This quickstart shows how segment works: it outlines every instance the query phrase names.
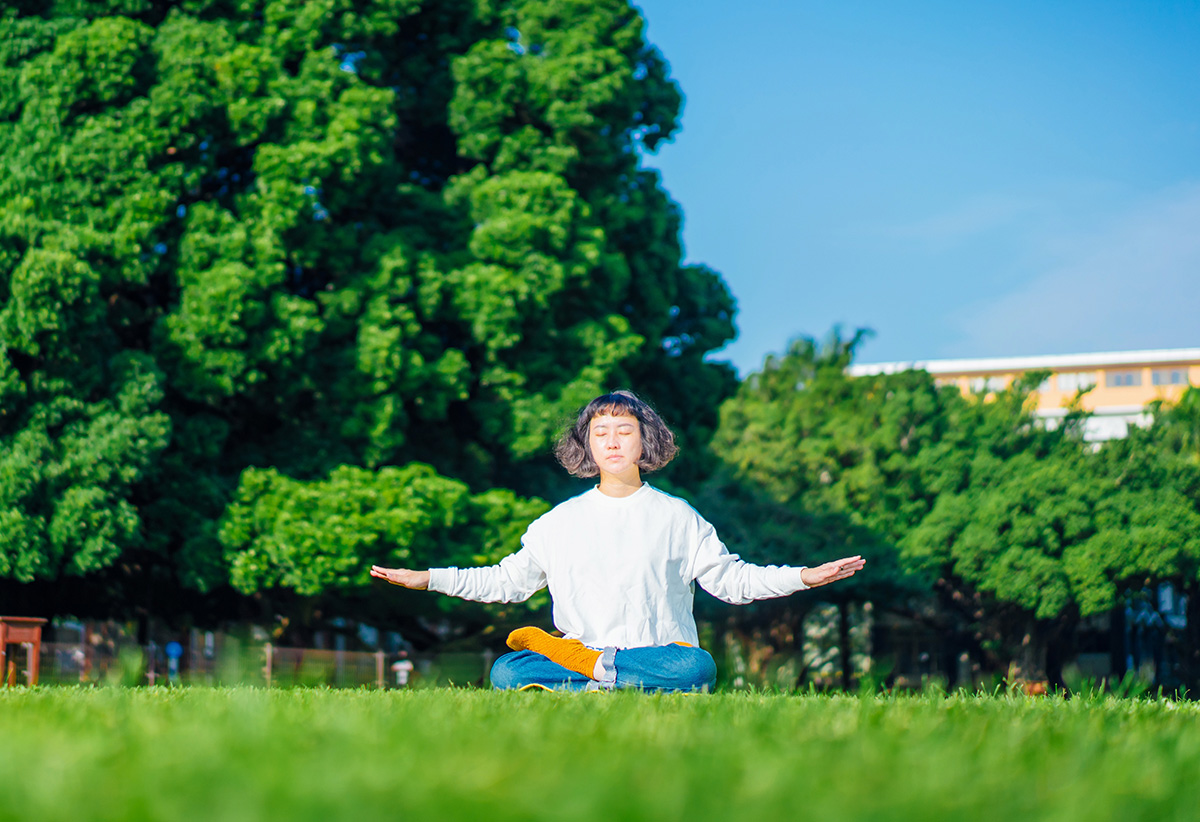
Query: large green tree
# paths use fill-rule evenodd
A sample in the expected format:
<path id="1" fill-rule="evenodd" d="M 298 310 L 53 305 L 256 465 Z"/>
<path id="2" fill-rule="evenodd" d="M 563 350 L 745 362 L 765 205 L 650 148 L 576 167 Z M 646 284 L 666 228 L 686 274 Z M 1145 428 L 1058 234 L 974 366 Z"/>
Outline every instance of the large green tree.
<path id="1" fill-rule="evenodd" d="M 836 553 L 862 550 L 869 558 L 868 572 L 834 593 L 901 610 L 923 601 L 937 607 L 912 609 L 929 615 L 945 640 L 950 671 L 959 653 L 968 652 L 987 669 L 1027 679 L 1058 678 L 1080 619 L 1113 608 L 1124 593 L 1157 580 L 1177 580 L 1192 572 L 1194 510 L 1187 491 L 1164 486 L 1167 464 L 1139 438 L 1095 453 L 1082 437 L 1082 414 L 1076 409 L 1052 429 L 1034 419 L 1030 394 L 1046 375 L 1030 374 L 998 394 L 964 397 L 955 386 L 941 387 L 923 370 L 850 378 L 846 373 L 862 334 L 847 340 L 835 334 L 825 344 L 801 338 L 781 357 L 769 357 L 762 371 L 749 377 L 722 409 L 722 425 L 713 443 L 725 462 L 718 494 L 731 501 L 726 514 L 747 524 L 729 531 L 751 556 L 810 562 Z M 1122 455 L 1141 455 L 1142 469 L 1118 470 Z M 1186 435 L 1189 428 L 1181 422 L 1170 430 Z"/>
<path id="2" fill-rule="evenodd" d="M 907 608 L 909 600 L 926 590 L 925 582 L 902 567 L 897 542 L 927 511 L 936 492 L 929 488 L 920 467 L 927 445 L 939 439 L 946 425 L 945 396 L 924 373 L 910 372 L 885 378 L 852 380 L 844 372 L 867 333 L 862 330 L 847 340 L 836 331 L 825 341 L 797 338 L 784 355 L 768 357 L 761 371 L 750 375 L 721 409 L 721 423 L 712 445 L 721 462 L 702 492 L 702 509 L 711 516 L 731 549 L 756 562 L 812 565 L 857 553 L 868 558 L 867 570 L 850 581 L 787 599 L 757 603 L 727 616 L 724 622 L 740 633 L 803 640 L 802 620 L 818 602 L 834 602 L 841 612 L 838 647 L 849 648 L 848 608 L 852 602 L 872 602 L 883 608 Z M 842 653 L 843 682 L 850 682 L 850 656 Z"/>
<path id="3" fill-rule="evenodd" d="M 1200 391 L 1189 387 L 1176 404 L 1157 404 L 1152 410 L 1153 424 L 1147 428 L 1131 427 L 1128 437 L 1108 442 L 1093 456 L 1091 468 L 1105 481 L 1107 492 L 1095 507 L 1097 534 L 1066 554 L 1067 569 L 1079 594 L 1081 612 L 1085 615 L 1107 612 L 1119 614 L 1131 598 L 1141 598 L 1157 605 L 1156 588 L 1166 582 L 1185 597 L 1187 605 L 1185 626 L 1180 630 L 1169 628 L 1170 642 L 1178 648 L 1177 669 L 1165 675 L 1194 694 L 1200 691 L 1200 436 Z"/>
<path id="4" fill-rule="evenodd" d="M 257 562 L 238 555 L 255 542 L 226 509 L 235 496 L 248 506 L 272 483 L 303 482 L 306 495 L 347 493 L 342 464 L 372 472 L 421 462 L 469 490 L 483 522 L 506 534 L 534 509 L 487 495 L 494 486 L 554 499 L 567 488 L 546 454 L 564 419 L 599 391 L 626 384 L 644 392 L 677 427 L 692 457 L 675 467 L 676 482 L 698 477 L 719 401 L 736 385 L 731 368 L 703 359 L 733 336 L 734 302 L 717 273 L 681 263 L 680 213 L 641 158 L 677 131 L 681 96 L 660 53 L 645 40 L 642 16 L 625 0 L 109 0 L 31 0 L 0 11 L 0 519 L 0 578 L 19 587 L 72 576 L 93 581 L 107 607 L 147 588 L 226 591 L 232 563 L 243 591 L 313 591 L 313 576 L 243 572 Z M 313 540 L 295 563 L 339 566 L 345 545 Z M 445 533 L 419 554 L 437 562 L 466 550 Z M 338 510 L 334 502 L 312 502 L 314 517 Z M 384 528 L 399 553 L 405 537 Z"/>
<path id="5" fill-rule="evenodd" d="M 1188 411 L 1195 401 L 1187 398 L 1176 408 L 1155 408 L 1156 423 L 1148 430 L 1132 427 L 1127 437 L 1092 446 L 1081 438 L 1082 415 L 1071 413 L 1063 427 L 1047 431 L 1027 412 L 1027 397 L 1044 375 L 1032 375 L 989 403 L 975 404 L 981 426 L 965 429 L 974 445 L 961 485 L 940 496 L 931 513 L 902 542 L 905 560 L 937 574 L 939 585 L 977 614 L 976 630 L 995 658 L 1015 664 L 1023 676 L 1061 681 L 1062 665 L 1071 654 L 1081 618 L 1113 614 L 1118 628 L 1123 624 L 1121 615 L 1130 597 L 1152 594 L 1160 583 L 1169 583 L 1192 599 L 1200 576 L 1200 474 L 1184 447 L 1194 426 Z M 1177 681 L 1196 682 L 1197 635 L 1192 627 L 1182 641 L 1185 660 Z M 1200 618 L 1197 611 L 1189 616 L 1189 626 Z"/>
<path id="6" fill-rule="evenodd" d="M 1111 602 L 1111 581 L 1086 576 L 1084 554 L 1125 535 L 1121 522 L 1097 519 L 1112 485 L 1080 436 L 1081 415 L 1076 411 L 1052 431 L 1033 419 L 1030 395 L 1043 376 L 1034 373 L 995 395 L 964 397 L 956 386 L 938 386 L 929 373 L 914 371 L 851 378 L 846 372 L 863 333 L 846 340 L 835 333 L 823 344 L 805 337 L 750 377 L 724 407 L 714 446 L 725 461 L 724 480 L 721 497 L 745 501 L 732 509 L 748 527 L 733 530 L 750 554 L 807 563 L 840 552 L 861 551 L 869 557 L 868 573 L 832 594 L 930 618 L 947 647 L 943 665 L 953 672 L 959 653 L 969 653 L 987 669 L 1026 678 L 1056 677 L 1071 635 L 1082 614 L 1097 612 L 1091 600 Z"/>

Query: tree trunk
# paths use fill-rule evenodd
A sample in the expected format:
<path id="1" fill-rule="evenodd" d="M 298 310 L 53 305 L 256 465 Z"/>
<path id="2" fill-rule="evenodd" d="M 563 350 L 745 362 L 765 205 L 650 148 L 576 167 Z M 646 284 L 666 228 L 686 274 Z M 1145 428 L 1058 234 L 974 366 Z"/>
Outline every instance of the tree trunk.
<path id="1" fill-rule="evenodd" d="M 1069 621 L 1062 624 L 1056 624 L 1050 631 L 1049 641 L 1046 643 L 1045 662 L 1046 681 L 1051 689 L 1061 689 L 1065 687 L 1063 679 L 1063 669 L 1065 660 L 1071 654 L 1074 623 Z"/>
<path id="2" fill-rule="evenodd" d="M 851 687 L 853 672 L 851 640 L 850 632 L 849 603 L 844 601 L 838 603 L 838 610 L 839 648 L 842 672 L 841 673 L 843 690 L 849 691 Z"/>
<path id="3" fill-rule="evenodd" d="M 1125 605 L 1119 598 L 1110 611 L 1110 626 L 1109 639 L 1111 678 L 1115 681 L 1121 680 L 1126 672 L 1127 651 Z"/>
<path id="4" fill-rule="evenodd" d="M 1181 677 L 1188 696 L 1194 699 L 1200 697 L 1200 587 L 1193 583 L 1182 587 L 1186 598 L 1186 622 L 1183 632 L 1183 646 L 1181 650 Z"/>
<path id="5" fill-rule="evenodd" d="M 794 686 L 798 690 L 804 688 L 809 669 L 809 665 L 805 658 L 805 621 L 810 610 L 806 608 L 798 609 L 793 636 L 792 652 L 794 656 L 799 658 L 800 662 Z"/>

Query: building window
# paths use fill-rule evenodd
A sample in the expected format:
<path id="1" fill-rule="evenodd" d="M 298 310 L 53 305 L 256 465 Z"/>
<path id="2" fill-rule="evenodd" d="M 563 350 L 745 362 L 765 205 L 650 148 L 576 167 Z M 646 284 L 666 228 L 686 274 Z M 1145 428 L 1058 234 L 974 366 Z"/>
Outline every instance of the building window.
<path id="1" fill-rule="evenodd" d="M 1060 391 L 1072 393 L 1092 387 L 1096 384 L 1096 376 L 1095 372 L 1065 372 L 1056 375 L 1056 382 L 1057 386 Z"/>
<path id="2" fill-rule="evenodd" d="M 1188 372 L 1186 368 L 1172 368 L 1168 369 L 1154 369 L 1152 372 L 1152 384 L 1156 386 L 1177 385 L 1184 385 L 1188 384 Z"/>
<path id="3" fill-rule="evenodd" d="M 991 377 L 975 377 L 970 380 L 970 388 L 973 393 L 992 393 L 1002 391 L 1007 387 L 1007 378 L 999 376 Z"/>
<path id="4" fill-rule="evenodd" d="M 1140 386 L 1142 383 L 1142 375 L 1140 370 L 1135 371 L 1112 371 L 1106 372 L 1106 387 L 1123 387 Z"/>

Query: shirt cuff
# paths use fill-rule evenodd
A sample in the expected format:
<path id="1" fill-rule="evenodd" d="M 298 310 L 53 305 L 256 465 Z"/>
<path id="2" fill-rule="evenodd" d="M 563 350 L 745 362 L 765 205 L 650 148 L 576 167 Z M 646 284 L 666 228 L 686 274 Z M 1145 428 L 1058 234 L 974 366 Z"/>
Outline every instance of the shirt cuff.
<path id="1" fill-rule="evenodd" d="M 448 594 L 453 588 L 455 576 L 458 569 L 455 567 L 447 568 L 433 568 L 429 569 L 430 577 L 428 586 L 428 590 L 439 593 Z"/>
<path id="2" fill-rule="evenodd" d="M 802 591 L 810 589 L 811 586 L 804 583 L 802 577 L 802 571 L 806 569 L 809 566 L 800 566 L 796 568 L 796 584 L 799 586 L 796 591 Z"/>

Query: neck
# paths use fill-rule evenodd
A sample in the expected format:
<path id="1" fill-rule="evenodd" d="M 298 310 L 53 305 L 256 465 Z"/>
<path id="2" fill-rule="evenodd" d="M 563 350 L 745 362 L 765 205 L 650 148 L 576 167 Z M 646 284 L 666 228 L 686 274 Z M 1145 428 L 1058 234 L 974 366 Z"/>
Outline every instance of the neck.
<path id="1" fill-rule="evenodd" d="M 601 493 L 611 497 L 627 497 L 636 492 L 643 484 L 640 478 L 640 473 L 635 466 L 631 471 L 620 475 L 601 472 L 600 481 L 598 488 Z"/>

